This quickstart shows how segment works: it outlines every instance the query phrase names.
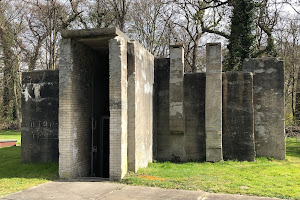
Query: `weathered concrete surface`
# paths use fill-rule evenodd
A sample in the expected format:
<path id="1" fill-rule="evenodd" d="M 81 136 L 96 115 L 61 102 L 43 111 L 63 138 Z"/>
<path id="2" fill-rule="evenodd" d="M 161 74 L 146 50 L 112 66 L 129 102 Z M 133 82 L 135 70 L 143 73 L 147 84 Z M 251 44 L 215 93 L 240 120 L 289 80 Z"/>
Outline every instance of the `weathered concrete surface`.
<path id="1" fill-rule="evenodd" d="M 253 72 L 254 102 L 254 119 L 255 141 L 255 145 L 257 156 L 267 156 L 279 159 L 285 159 L 286 152 L 284 131 L 285 125 L 284 88 L 284 62 L 276 59 L 277 58 L 266 58 L 262 59 L 247 59 L 244 63 L 244 71 Z"/>
<path id="2" fill-rule="evenodd" d="M 21 155 L 21 160 L 24 162 L 49 162 L 58 161 L 58 101 L 59 89 L 58 70 L 41 70 L 43 71 L 23 72 L 22 75 L 22 99 L 21 97 L 22 105 L 22 125 L 21 132 L 22 136 Z"/>
<path id="3" fill-rule="evenodd" d="M 109 80 L 110 118 L 110 180 L 119 180 L 123 178 L 127 172 L 128 163 L 127 160 L 127 141 L 128 137 L 127 132 L 127 122 L 128 118 L 127 113 L 127 41 L 124 37 L 117 36 L 109 41 L 109 70 L 110 78 Z"/>
<path id="4" fill-rule="evenodd" d="M 91 77 L 91 69 L 97 65 L 97 56 L 96 52 L 84 45 L 72 39 L 63 39 L 61 45 L 60 52 L 59 85 L 59 154 L 59 174 L 61 178 L 67 179 L 85 176 L 90 176 L 91 162 L 91 109 L 90 104 L 91 100 L 90 96 L 91 90 L 91 85 L 90 81 Z"/>
<path id="5" fill-rule="evenodd" d="M 279 200 L 276 198 L 267 198 L 241 195 L 221 194 L 217 194 L 200 191 L 193 191 L 169 189 L 156 188 L 152 187 L 130 186 L 121 184 L 105 182 L 90 182 L 87 180 L 81 180 L 75 181 L 71 182 L 62 182 L 56 181 L 43 184 L 24 191 L 4 196 L 0 199 L 7 200 L 46 200 L 50 199 L 63 200 L 67 199 L 78 200 L 95 199 L 116 200 L 164 200 L 168 199 L 181 200 L 198 200 L 202 199 L 209 200 Z"/>
<path id="6" fill-rule="evenodd" d="M 128 169 L 135 172 L 142 167 L 147 167 L 148 163 L 152 162 L 153 154 L 153 100 L 154 66 L 154 56 L 138 43 L 135 41 L 130 41 L 128 44 L 128 71 L 127 75 L 128 79 Z"/>
<path id="7" fill-rule="evenodd" d="M 184 133 L 183 102 L 183 87 L 184 65 L 184 49 L 183 45 L 171 45 L 170 48 L 170 67 L 169 90 L 169 120 L 170 130 L 171 134 L 182 134 Z"/>
<path id="8" fill-rule="evenodd" d="M 170 132 L 169 119 L 169 71 L 170 65 L 168 59 L 155 59 L 155 103 L 156 106 L 154 116 L 156 119 L 156 132 L 154 132 L 154 139 L 155 137 L 154 147 L 157 147 L 157 153 L 155 159 L 160 160 L 172 160 L 177 161 L 198 160 L 204 160 L 205 156 L 205 118 L 204 114 L 205 110 L 205 73 L 189 74 L 184 74 L 184 92 L 183 103 L 185 114 L 184 121 L 185 125 L 184 134 L 179 135 L 175 135 Z"/>
<path id="9" fill-rule="evenodd" d="M 223 73 L 223 102 L 222 106 L 223 114 L 222 124 L 223 122 L 222 133 L 222 138 L 223 156 L 224 160 L 232 160 L 236 159 L 242 161 L 254 161 L 255 157 L 254 129 L 254 121 L 253 98 L 253 78 L 252 73 L 232 72 Z"/>
<path id="10" fill-rule="evenodd" d="M 222 147 L 222 68 L 221 43 L 208 43 L 206 46 L 206 88 L 205 111 L 205 120 L 206 142 L 206 161 L 211 162 L 217 162 L 223 160 Z"/>
<path id="11" fill-rule="evenodd" d="M 191 74 L 184 74 L 184 110 L 185 134 L 184 132 L 185 138 L 185 142 L 184 147 L 186 155 L 186 160 L 197 160 L 204 161 L 206 156 L 205 137 L 205 95 L 206 81 L 205 77 L 206 77 L 205 73 L 195 73 Z"/>
<path id="12" fill-rule="evenodd" d="M 156 119 L 156 124 L 157 128 L 154 137 L 156 140 L 157 151 L 156 158 L 158 160 L 166 160 L 179 159 L 181 160 L 186 157 L 184 146 L 184 135 L 171 135 L 170 131 L 169 114 L 169 92 L 170 60 L 166 58 L 162 58 L 160 59 L 155 59 L 155 85 L 156 111 L 154 115 Z"/>

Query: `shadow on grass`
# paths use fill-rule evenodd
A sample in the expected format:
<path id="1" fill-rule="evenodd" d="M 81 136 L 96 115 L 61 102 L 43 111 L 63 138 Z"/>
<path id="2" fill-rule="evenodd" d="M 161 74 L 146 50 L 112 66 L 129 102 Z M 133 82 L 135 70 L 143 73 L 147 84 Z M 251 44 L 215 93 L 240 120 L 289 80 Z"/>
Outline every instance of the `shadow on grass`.
<path id="1" fill-rule="evenodd" d="M 21 152 L 21 148 L 20 146 L 17 146 L 13 147 L 8 147 L 0 148 L 0 170 L 1 168 L 0 178 L 25 178 L 32 179 L 37 178 L 35 179 L 56 180 L 58 177 L 58 163 L 22 163 L 20 158 Z"/>
<path id="2" fill-rule="evenodd" d="M 286 140 L 286 152 L 287 156 L 291 156 L 295 157 L 300 158 L 300 138 L 290 138 Z"/>

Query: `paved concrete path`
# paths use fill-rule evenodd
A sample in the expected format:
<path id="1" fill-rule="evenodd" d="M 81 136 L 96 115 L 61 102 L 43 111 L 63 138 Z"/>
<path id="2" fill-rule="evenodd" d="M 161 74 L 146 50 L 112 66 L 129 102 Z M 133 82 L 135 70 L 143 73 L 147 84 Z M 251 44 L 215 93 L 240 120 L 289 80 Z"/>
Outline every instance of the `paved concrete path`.
<path id="1" fill-rule="evenodd" d="M 58 181 L 50 182 L 19 192 L 5 196 L 0 199 L 11 200 L 100 200 L 159 200 L 228 200 L 277 200 L 274 198 L 267 198 L 247 196 L 238 195 L 220 194 L 207 193 L 202 191 L 192 191 L 168 189 L 134 186 L 130 186 L 122 184 L 106 182 L 93 182 L 86 180 L 68 181 L 70 182 L 62 181 Z"/>

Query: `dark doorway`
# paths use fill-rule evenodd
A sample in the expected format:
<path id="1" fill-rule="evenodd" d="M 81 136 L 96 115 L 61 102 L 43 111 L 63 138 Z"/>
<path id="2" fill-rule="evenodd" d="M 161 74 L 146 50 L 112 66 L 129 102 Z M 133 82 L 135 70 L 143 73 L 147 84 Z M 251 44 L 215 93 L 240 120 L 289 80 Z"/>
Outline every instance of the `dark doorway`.
<path id="1" fill-rule="evenodd" d="M 92 74 L 92 118 L 92 131 L 91 166 L 91 176 L 105 178 L 109 178 L 109 67 L 108 54 L 99 53 L 98 64 L 94 68 Z"/>

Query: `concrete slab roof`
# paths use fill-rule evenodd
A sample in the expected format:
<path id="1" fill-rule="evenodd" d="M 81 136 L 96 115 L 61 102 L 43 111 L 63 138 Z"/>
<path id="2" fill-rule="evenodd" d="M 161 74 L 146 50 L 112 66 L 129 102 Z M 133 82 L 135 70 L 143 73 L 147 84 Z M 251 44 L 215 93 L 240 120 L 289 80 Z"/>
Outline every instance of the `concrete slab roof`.
<path id="1" fill-rule="evenodd" d="M 117 36 L 123 37 L 126 40 L 130 40 L 124 33 L 117 28 L 115 27 L 111 27 L 113 28 L 90 29 L 86 29 L 68 30 L 62 30 L 60 35 L 64 38 L 71 38 L 92 48 L 96 50 L 100 50 L 100 51 L 109 49 L 108 48 L 108 44 L 109 40 Z"/>

